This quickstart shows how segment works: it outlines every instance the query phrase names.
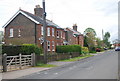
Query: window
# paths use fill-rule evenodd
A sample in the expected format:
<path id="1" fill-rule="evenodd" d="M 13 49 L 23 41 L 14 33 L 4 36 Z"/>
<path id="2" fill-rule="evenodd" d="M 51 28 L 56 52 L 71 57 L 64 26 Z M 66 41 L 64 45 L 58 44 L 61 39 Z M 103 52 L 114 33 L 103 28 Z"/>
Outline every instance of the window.
<path id="1" fill-rule="evenodd" d="M 47 41 L 47 45 L 48 49 L 46 50 L 50 51 L 50 41 Z"/>
<path id="2" fill-rule="evenodd" d="M 57 38 L 59 38 L 59 31 L 57 31 Z"/>
<path id="3" fill-rule="evenodd" d="M 55 51 L 55 47 L 54 49 L 55 45 L 53 40 L 52 43 L 52 51 Z"/>
<path id="4" fill-rule="evenodd" d="M 41 26 L 41 35 L 43 35 L 43 26 Z"/>
<path id="5" fill-rule="evenodd" d="M 13 37 L 13 28 L 11 28 L 10 31 L 10 37 Z"/>
<path id="6" fill-rule="evenodd" d="M 61 32 L 61 39 L 62 37 L 62 30 Z"/>
<path id="7" fill-rule="evenodd" d="M 50 36 L 50 28 L 47 28 L 47 36 Z"/>
<path id="8" fill-rule="evenodd" d="M 22 30 L 18 29 L 18 37 L 22 36 L 21 35 L 21 31 Z"/>
<path id="9" fill-rule="evenodd" d="M 54 36 L 54 28 L 52 28 L 52 36 Z"/>

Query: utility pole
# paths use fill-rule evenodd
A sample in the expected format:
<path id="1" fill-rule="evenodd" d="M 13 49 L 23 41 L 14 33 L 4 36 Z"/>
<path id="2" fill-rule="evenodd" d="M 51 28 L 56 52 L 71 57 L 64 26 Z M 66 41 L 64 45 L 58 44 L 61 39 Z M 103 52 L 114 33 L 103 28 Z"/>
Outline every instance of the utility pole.
<path id="1" fill-rule="evenodd" d="M 42 1 L 43 5 L 43 29 L 44 33 L 43 37 L 44 43 L 43 42 L 44 46 L 44 62 L 46 65 L 47 61 L 47 43 L 46 38 L 47 34 L 46 33 L 47 29 L 46 24 L 46 18 L 45 5 L 45 0 Z"/>
<path id="2" fill-rule="evenodd" d="M 104 32 L 102 28 L 102 40 L 104 40 Z"/>

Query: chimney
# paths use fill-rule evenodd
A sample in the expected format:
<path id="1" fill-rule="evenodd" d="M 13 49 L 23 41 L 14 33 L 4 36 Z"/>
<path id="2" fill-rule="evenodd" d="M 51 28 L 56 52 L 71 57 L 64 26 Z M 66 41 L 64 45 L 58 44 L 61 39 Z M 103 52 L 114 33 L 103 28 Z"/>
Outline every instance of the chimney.
<path id="1" fill-rule="evenodd" d="M 41 17 L 42 19 L 43 15 L 43 8 L 40 7 L 40 5 L 36 5 L 36 8 L 34 8 L 34 14 L 37 16 Z"/>
<path id="2" fill-rule="evenodd" d="M 77 24 L 74 24 L 73 26 L 73 30 L 77 31 Z"/>

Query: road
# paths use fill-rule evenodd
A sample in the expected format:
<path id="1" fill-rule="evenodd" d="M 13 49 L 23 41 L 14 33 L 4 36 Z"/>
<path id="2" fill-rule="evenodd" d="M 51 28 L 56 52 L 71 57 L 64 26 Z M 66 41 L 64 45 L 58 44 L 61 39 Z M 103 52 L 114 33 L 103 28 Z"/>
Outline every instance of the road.
<path id="1" fill-rule="evenodd" d="M 58 67 L 53 68 L 49 70 L 44 71 L 35 73 L 27 76 L 24 76 L 18 79 L 117 79 L 118 77 L 118 52 L 116 52 L 112 50 L 109 51 L 107 51 L 103 53 L 101 53 L 95 56 L 81 60 L 75 62 L 70 64 L 65 65 Z"/>

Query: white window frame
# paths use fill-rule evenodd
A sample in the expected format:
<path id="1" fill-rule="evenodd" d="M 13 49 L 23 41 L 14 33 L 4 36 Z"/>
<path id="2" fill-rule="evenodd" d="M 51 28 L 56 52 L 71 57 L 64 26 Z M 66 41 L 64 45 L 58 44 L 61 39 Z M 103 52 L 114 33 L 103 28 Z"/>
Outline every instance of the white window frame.
<path id="1" fill-rule="evenodd" d="M 59 31 L 57 31 L 57 38 L 59 38 Z"/>
<path id="2" fill-rule="evenodd" d="M 55 43 L 56 42 L 52 41 L 52 51 L 55 51 Z"/>
<path id="3" fill-rule="evenodd" d="M 10 28 L 10 36 L 8 37 L 13 37 L 13 28 Z"/>
<path id="4" fill-rule="evenodd" d="M 47 36 L 50 36 L 50 28 L 47 28 Z"/>
<path id="5" fill-rule="evenodd" d="M 52 35 L 54 38 L 54 32 L 55 32 L 54 28 L 52 28 Z"/>
<path id="6" fill-rule="evenodd" d="M 61 38 L 63 37 L 62 34 L 63 35 L 61 30 Z"/>
<path id="7" fill-rule="evenodd" d="M 18 29 L 18 37 L 22 36 L 21 35 L 21 31 L 22 30 Z"/>
<path id="8" fill-rule="evenodd" d="M 50 51 L 50 41 L 47 41 L 47 50 Z"/>
<path id="9" fill-rule="evenodd" d="M 44 29 L 43 31 L 43 26 L 41 26 L 41 35 L 43 35 Z"/>

